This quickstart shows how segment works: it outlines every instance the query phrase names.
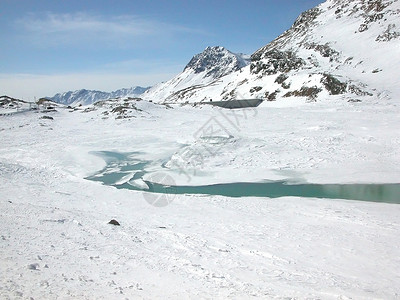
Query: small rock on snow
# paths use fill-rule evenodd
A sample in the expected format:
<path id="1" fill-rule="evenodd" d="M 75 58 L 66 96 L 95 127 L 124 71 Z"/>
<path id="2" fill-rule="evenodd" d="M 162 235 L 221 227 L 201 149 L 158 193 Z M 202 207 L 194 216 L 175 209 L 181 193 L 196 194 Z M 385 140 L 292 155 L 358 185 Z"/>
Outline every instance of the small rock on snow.
<path id="1" fill-rule="evenodd" d="M 120 223 L 114 219 L 113 219 L 107 224 L 117 225 L 115 226 L 120 226 Z"/>

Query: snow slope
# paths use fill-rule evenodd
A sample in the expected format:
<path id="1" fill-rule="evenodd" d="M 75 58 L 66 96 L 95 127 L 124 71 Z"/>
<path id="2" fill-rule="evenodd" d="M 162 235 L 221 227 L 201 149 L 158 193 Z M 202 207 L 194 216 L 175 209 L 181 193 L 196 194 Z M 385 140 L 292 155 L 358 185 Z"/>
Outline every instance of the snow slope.
<path id="1" fill-rule="evenodd" d="M 172 109 L 144 101 L 128 100 L 136 106 L 126 113 L 130 118 L 115 119 L 111 112 L 115 107 L 113 101 L 91 110 L 74 110 L 58 108 L 55 112 L 32 112 L 0 117 L 0 294 L 3 299 L 50 299 L 54 298 L 97 299 L 143 298 L 148 299 L 212 299 L 219 298 L 306 299 L 396 299 L 400 294 L 400 260 L 398 254 L 400 243 L 400 205 L 380 203 L 288 197 L 276 199 L 178 195 L 163 209 L 148 205 L 148 193 L 114 188 L 84 179 L 102 169 L 106 163 L 101 157 L 90 154 L 94 151 L 117 151 L 153 162 L 152 171 L 169 173 L 179 185 L 189 180 L 183 171 L 190 175 L 191 184 L 244 180 L 293 179 L 311 182 L 398 182 L 400 166 L 400 140 L 398 135 L 400 106 L 384 98 L 349 104 L 339 98 L 332 97 L 326 101 L 311 103 L 283 99 L 258 108 L 239 111 L 227 111 L 212 107 L 176 106 Z M 199 149 L 202 145 L 215 151 L 203 151 L 204 160 L 193 160 L 180 168 L 166 162 L 191 149 Z M 224 135 L 216 133 L 222 143 L 199 136 L 205 126 L 222 124 L 229 141 L 224 143 Z M 112 218 L 120 221 L 120 227 L 107 224 Z M 52 116 L 53 120 L 40 118 L 44 115 Z M 105 119 L 104 111 L 111 113 Z"/>
<path id="2" fill-rule="evenodd" d="M 329 95 L 346 94 L 348 100 L 357 101 L 369 96 L 383 94 L 395 99 L 400 97 L 400 72 L 396 62 L 400 60 L 400 2 L 396 0 L 328 0 L 318 6 L 300 15 L 291 28 L 276 39 L 251 55 L 251 64 L 235 72 L 231 72 L 211 84 L 201 78 L 195 78 L 183 86 L 176 84 L 182 77 L 188 77 L 184 72 L 169 82 L 153 88 L 150 99 L 160 102 L 166 101 L 171 102 L 199 102 L 207 98 L 226 100 L 238 98 L 261 98 L 271 101 L 293 97 L 301 97 L 309 101 L 316 101 Z M 169 93 L 162 93 L 165 89 Z"/>

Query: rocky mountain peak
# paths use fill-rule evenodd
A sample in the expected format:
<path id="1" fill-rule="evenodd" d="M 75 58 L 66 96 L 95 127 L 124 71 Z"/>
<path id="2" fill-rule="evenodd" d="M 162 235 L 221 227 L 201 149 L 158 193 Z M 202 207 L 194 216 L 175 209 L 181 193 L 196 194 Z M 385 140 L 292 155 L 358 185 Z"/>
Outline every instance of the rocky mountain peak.
<path id="1" fill-rule="evenodd" d="M 237 71 L 244 67 L 249 63 L 245 56 L 241 54 L 236 54 L 231 52 L 223 47 L 219 46 L 213 47 L 207 47 L 203 52 L 196 55 L 192 58 L 185 68 L 184 71 L 191 69 L 196 74 L 206 72 L 205 77 L 211 77 L 218 78 L 228 74 L 232 72 Z"/>

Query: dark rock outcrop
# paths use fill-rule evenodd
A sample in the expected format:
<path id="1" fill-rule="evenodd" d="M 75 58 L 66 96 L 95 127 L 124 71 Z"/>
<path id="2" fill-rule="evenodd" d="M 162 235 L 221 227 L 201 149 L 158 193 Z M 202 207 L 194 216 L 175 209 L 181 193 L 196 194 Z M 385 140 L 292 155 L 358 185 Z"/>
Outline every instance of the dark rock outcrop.
<path id="1" fill-rule="evenodd" d="M 107 223 L 109 224 L 117 226 L 120 226 L 120 223 L 114 219 L 112 219 L 112 220 Z"/>

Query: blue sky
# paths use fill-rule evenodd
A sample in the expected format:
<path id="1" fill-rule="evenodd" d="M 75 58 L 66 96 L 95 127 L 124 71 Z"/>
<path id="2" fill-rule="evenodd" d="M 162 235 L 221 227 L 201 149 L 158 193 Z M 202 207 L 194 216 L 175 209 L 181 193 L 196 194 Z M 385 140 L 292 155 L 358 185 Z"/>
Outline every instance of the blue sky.
<path id="1" fill-rule="evenodd" d="M 108 91 L 136 85 L 149 86 L 169 79 L 181 72 L 192 56 L 202 51 L 208 46 L 223 46 L 231 51 L 251 54 L 289 28 L 300 13 L 323 2 L 323 0 L 238 0 L 156 1 L 116 0 L 112 1 L 100 0 L 0 0 L 0 93 L 33 101 L 35 97 L 51 96 L 56 93 L 83 88 Z"/>

